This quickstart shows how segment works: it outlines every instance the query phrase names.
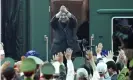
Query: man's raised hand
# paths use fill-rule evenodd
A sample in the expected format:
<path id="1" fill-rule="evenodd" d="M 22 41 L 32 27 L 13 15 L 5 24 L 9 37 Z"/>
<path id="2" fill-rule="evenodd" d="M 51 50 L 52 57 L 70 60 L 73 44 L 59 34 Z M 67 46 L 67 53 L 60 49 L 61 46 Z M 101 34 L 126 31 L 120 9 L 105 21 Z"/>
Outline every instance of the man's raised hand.
<path id="1" fill-rule="evenodd" d="M 65 53 L 64 51 L 65 55 L 65 56 L 67 60 L 71 60 L 71 58 L 73 51 L 71 48 L 67 48 L 66 51 Z"/>
<path id="2" fill-rule="evenodd" d="M 67 8 L 63 5 L 60 7 L 60 11 L 66 13 L 68 12 Z"/>

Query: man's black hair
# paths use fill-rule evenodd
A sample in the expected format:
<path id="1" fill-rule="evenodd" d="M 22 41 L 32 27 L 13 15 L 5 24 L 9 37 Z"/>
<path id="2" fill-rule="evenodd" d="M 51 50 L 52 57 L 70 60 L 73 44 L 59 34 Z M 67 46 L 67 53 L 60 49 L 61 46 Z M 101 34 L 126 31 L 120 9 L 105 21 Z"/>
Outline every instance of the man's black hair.
<path id="1" fill-rule="evenodd" d="M 117 72 L 119 75 L 119 71 L 121 71 L 123 69 L 124 65 L 123 63 L 117 62 L 116 64 L 117 68 Z"/>
<path id="2" fill-rule="evenodd" d="M 34 71 L 29 71 L 31 72 L 24 72 L 24 76 L 29 77 L 31 77 L 34 73 Z"/>
<path id="3" fill-rule="evenodd" d="M 111 68 L 115 71 L 117 71 L 117 67 L 114 61 L 109 61 L 105 64 L 107 64 L 107 68 L 110 69 Z"/>
<path id="4" fill-rule="evenodd" d="M 53 78 L 53 75 L 49 75 L 43 74 L 43 76 L 44 78 L 49 80 L 49 79 Z"/>
<path id="5" fill-rule="evenodd" d="M 116 63 L 117 69 L 118 70 L 122 71 L 121 70 L 123 69 L 124 65 L 123 63 L 118 62 Z"/>

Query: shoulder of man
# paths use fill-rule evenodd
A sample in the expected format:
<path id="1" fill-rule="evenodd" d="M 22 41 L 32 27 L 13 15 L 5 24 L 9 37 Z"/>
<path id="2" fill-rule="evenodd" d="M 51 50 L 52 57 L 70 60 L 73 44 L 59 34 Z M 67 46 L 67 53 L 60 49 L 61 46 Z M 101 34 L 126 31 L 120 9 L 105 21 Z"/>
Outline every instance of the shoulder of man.
<path id="1" fill-rule="evenodd" d="M 126 80 L 127 76 L 128 76 L 129 72 L 128 68 L 123 68 L 119 75 L 118 76 L 117 80 Z"/>
<path id="2" fill-rule="evenodd" d="M 112 80 L 117 80 L 118 75 L 116 74 L 112 76 L 111 79 Z"/>

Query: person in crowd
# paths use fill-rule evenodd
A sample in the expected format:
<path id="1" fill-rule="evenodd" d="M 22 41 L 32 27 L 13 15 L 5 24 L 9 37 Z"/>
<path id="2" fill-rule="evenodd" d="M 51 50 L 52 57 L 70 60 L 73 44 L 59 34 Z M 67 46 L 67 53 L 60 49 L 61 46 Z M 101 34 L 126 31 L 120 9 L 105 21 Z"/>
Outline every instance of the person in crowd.
<path id="1" fill-rule="evenodd" d="M 89 80 L 89 76 L 87 70 L 83 68 L 79 68 L 77 71 L 76 78 L 76 80 Z"/>
<path id="2" fill-rule="evenodd" d="M 35 56 L 29 56 L 26 58 L 31 58 L 32 59 L 36 62 L 36 66 L 37 66 L 35 70 L 35 73 L 34 78 L 35 80 L 39 80 L 40 76 L 40 67 L 44 62 L 39 58 Z"/>
<path id="3" fill-rule="evenodd" d="M 129 74 L 129 69 L 127 67 L 127 58 L 125 54 L 124 50 L 121 49 L 119 52 L 119 54 L 117 62 L 120 62 L 124 64 L 124 67 L 123 68 L 118 75 L 117 80 L 128 80 Z"/>
<path id="4" fill-rule="evenodd" d="M 13 67 L 7 67 L 3 72 L 2 74 L 5 79 L 8 80 L 21 80 L 19 76 L 18 77 L 16 73 L 15 72 L 15 71 Z M 3 78 L 3 80 L 4 80 L 4 79 Z"/>
<path id="5" fill-rule="evenodd" d="M 54 79 L 55 69 L 55 67 L 51 64 L 53 63 L 46 62 L 48 63 L 44 63 L 41 68 L 42 75 L 40 79 L 41 80 L 50 80 Z"/>
<path id="6" fill-rule="evenodd" d="M 97 65 L 97 71 L 98 71 L 100 76 L 100 80 L 111 80 L 108 74 L 106 62 L 105 64 L 103 60 L 101 60 Z"/>
<path id="7" fill-rule="evenodd" d="M 6 57 L 2 62 L 1 71 L 2 80 L 6 80 L 4 79 L 9 80 L 21 80 L 20 76 L 17 75 L 15 71 L 14 66 L 15 61 L 11 58 L 10 57 Z"/>
<path id="8" fill-rule="evenodd" d="M 39 58 L 39 53 L 38 52 L 34 50 L 32 50 L 28 51 L 25 55 L 26 56 L 24 57 L 31 58 L 35 61 L 37 65 L 35 66 L 37 66 L 35 70 L 34 80 L 35 78 L 35 80 L 39 80 L 40 76 L 40 66 L 43 65 L 44 62 Z"/>
<path id="9" fill-rule="evenodd" d="M 37 67 L 37 65 L 35 61 L 33 60 L 35 59 L 29 58 L 25 58 L 22 62 L 20 66 L 20 70 L 24 73 L 24 80 L 34 80 L 34 77 L 35 71 Z"/>
<path id="10" fill-rule="evenodd" d="M 114 61 L 109 61 L 106 63 L 107 65 L 108 72 L 111 78 L 111 80 L 117 80 L 117 67 Z"/>
<path id="11" fill-rule="evenodd" d="M 74 80 L 75 73 L 74 70 L 74 66 L 72 60 L 72 56 L 73 50 L 69 48 L 68 48 L 65 53 L 65 57 L 67 61 L 67 71 L 66 80 Z"/>
<path id="12" fill-rule="evenodd" d="M 60 53 L 53 55 L 53 60 L 51 60 L 54 67 L 55 67 L 55 71 L 56 77 L 58 77 L 59 80 L 65 80 L 66 78 L 66 68 L 63 62 L 63 60 L 64 56 L 62 52 L 58 52 Z"/>
<path id="13" fill-rule="evenodd" d="M 116 63 L 117 69 L 117 74 L 119 74 L 122 69 L 123 69 L 124 65 L 123 63 L 118 62 Z"/>
<path id="14" fill-rule="evenodd" d="M 133 58 L 130 57 L 130 59 L 126 56 L 125 51 L 121 49 L 117 58 L 116 63 L 113 59 L 113 55 L 114 55 L 112 51 L 108 51 L 108 53 L 104 56 L 102 56 L 102 51 L 103 47 L 102 43 L 99 43 L 96 47 L 95 51 L 97 55 L 96 58 L 97 58 L 95 61 L 95 57 L 92 51 L 88 50 L 87 52 L 86 50 L 86 58 L 82 57 L 76 57 L 74 61 L 72 61 L 72 57 L 73 51 L 71 48 L 67 48 L 65 52 L 64 53 L 60 52 L 54 55 L 53 56 L 53 60 L 52 58 L 51 62 L 43 61 L 38 57 L 33 55 L 23 56 L 22 56 L 20 61 L 15 62 L 12 58 L 8 57 L 5 57 L 1 62 L 1 79 L 4 80 L 132 80 L 133 78 Z M 63 62 L 64 58 L 66 58 L 66 67 Z M 33 50 L 29 53 L 32 54 Z M 128 60 L 129 60 L 129 64 L 127 64 Z M 23 73 L 22 75 L 17 75 L 20 74 Z M 129 67 L 126 66 L 128 65 Z M 120 68 L 122 69 L 117 69 Z M 93 67 L 90 67 L 91 66 Z"/>
<path id="15" fill-rule="evenodd" d="M 6 68 L 10 67 L 14 68 L 15 61 L 13 61 L 15 60 L 9 57 L 4 58 L 1 62 L 1 74 L 5 69 L 6 71 Z"/>

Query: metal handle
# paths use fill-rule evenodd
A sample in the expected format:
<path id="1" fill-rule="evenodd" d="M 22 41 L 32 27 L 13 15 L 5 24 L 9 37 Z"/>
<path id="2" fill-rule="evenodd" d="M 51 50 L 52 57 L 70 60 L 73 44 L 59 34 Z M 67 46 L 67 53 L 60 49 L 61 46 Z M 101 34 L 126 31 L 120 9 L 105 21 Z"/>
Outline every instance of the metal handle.
<path id="1" fill-rule="evenodd" d="M 91 39 L 90 46 L 91 44 L 91 52 L 92 50 L 93 42 L 94 38 L 94 34 L 92 34 Z"/>
<path id="2" fill-rule="evenodd" d="M 44 35 L 44 39 L 46 42 L 46 59 L 48 62 L 48 55 L 49 57 L 48 52 L 48 39 L 47 35 Z"/>

